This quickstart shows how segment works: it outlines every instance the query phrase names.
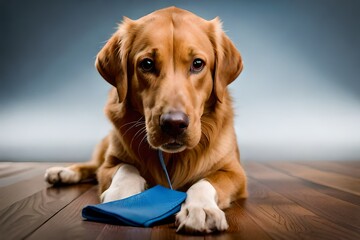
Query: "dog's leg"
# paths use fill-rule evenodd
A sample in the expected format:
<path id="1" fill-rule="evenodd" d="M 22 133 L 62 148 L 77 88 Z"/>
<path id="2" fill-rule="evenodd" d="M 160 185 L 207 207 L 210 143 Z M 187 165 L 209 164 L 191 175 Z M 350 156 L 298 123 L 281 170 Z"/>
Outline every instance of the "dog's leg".
<path id="1" fill-rule="evenodd" d="M 229 207 L 231 201 L 241 198 L 245 198 L 247 194 L 246 189 L 246 177 L 242 168 L 238 162 L 232 162 L 221 171 L 217 171 L 196 183 L 187 190 L 187 198 L 176 218 L 176 223 L 179 231 L 194 233 L 194 232 L 207 233 L 215 231 L 222 231 L 227 230 L 228 226 L 224 212 L 220 210 Z"/>
<path id="2" fill-rule="evenodd" d="M 46 170 L 45 175 L 45 179 L 48 183 L 53 184 L 57 184 L 61 183 L 68 184 L 73 184 L 78 183 L 83 180 L 90 179 L 95 179 L 97 170 L 104 160 L 105 153 L 108 147 L 109 143 L 109 137 L 106 137 L 99 143 L 94 152 L 91 161 L 87 163 L 74 164 L 70 166 L 66 167 L 52 167 Z"/>
<path id="3" fill-rule="evenodd" d="M 116 171 L 111 180 L 111 183 L 108 189 L 103 192 L 100 197 L 101 202 L 107 202 L 122 199 L 139 193 L 145 190 L 146 186 L 146 182 L 144 178 L 140 176 L 139 172 L 136 168 L 131 165 L 127 164 L 121 164 L 114 168 Z"/>
<path id="4" fill-rule="evenodd" d="M 187 194 L 186 202 L 182 205 L 181 210 L 176 217 L 176 224 L 178 227 L 177 231 L 182 231 L 190 233 L 194 233 L 198 232 L 203 233 L 209 233 L 215 231 L 222 231 L 227 230 L 228 226 L 224 212 L 218 207 L 217 202 L 217 194 L 215 188 L 211 185 L 209 181 L 205 180 L 200 180 L 188 189 Z"/>

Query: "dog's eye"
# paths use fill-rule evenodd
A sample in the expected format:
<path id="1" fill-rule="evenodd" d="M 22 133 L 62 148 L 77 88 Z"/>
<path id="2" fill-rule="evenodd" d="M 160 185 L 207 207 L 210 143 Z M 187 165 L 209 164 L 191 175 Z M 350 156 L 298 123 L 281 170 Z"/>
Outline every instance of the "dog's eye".
<path id="1" fill-rule="evenodd" d="M 205 66 L 205 62 L 201 59 L 198 58 L 194 60 L 191 66 L 191 72 L 196 73 L 200 72 L 203 68 Z"/>
<path id="2" fill-rule="evenodd" d="M 149 72 L 153 70 L 154 68 L 154 64 L 153 60 L 152 60 L 148 58 L 147 58 L 143 60 L 142 60 L 140 64 L 141 69 L 146 72 Z"/>

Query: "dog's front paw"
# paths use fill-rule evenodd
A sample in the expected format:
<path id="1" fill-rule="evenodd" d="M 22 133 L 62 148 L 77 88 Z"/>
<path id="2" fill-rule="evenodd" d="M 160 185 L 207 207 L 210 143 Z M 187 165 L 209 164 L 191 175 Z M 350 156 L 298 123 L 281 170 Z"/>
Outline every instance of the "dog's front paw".
<path id="1" fill-rule="evenodd" d="M 224 212 L 217 207 L 205 207 L 205 208 L 198 206 L 187 206 L 187 204 L 183 204 L 181 211 L 177 214 L 176 219 L 176 225 L 178 226 L 177 230 L 178 232 L 193 233 L 209 233 L 217 231 L 222 231 L 227 230 L 228 226 Z"/>
<path id="2" fill-rule="evenodd" d="M 187 194 L 187 198 L 185 202 L 182 206 L 180 212 L 177 214 L 176 219 L 177 231 L 188 233 L 208 233 L 218 231 L 223 231 L 227 229 L 228 225 L 226 219 L 225 214 L 218 206 L 216 202 L 216 191 L 212 185 L 206 180 L 201 180 L 188 189 Z"/>
<path id="3" fill-rule="evenodd" d="M 108 202 L 123 199 L 142 192 L 146 189 L 146 182 L 144 178 L 140 176 L 139 172 L 136 168 L 132 166 L 127 164 L 122 164 L 119 168 L 114 175 L 111 183 L 109 188 L 102 193 L 100 197 L 101 202 Z"/>
<path id="4" fill-rule="evenodd" d="M 123 199 L 134 195 L 142 192 L 145 187 L 141 188 L 142 189 L 135 188 L 128 186 L 130 187 L 112 187 L 103 192 L 100 197 L 100 201 L 103 202 L 108 202 Z M 145 182 L 143 185 L 145 186 Z"/>
<path id="5" fill-rule="evenodd" d="M 48 169 L 47 169 L 45 173 L 45 181 L 46 181 L 51 184 L 59 184 L 57 183 L 71 184 L 78 183 L 81 179 L 80 173 L 74 171 L 66 167 L 52 167 Z"/>

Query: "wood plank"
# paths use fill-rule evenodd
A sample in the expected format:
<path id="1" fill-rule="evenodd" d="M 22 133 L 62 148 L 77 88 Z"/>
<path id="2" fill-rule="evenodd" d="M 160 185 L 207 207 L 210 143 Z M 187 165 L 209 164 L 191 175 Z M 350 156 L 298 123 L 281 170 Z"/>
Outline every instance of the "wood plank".
<path id="1" fill-rule="evenodd" d="M 0 173 L 7 171 L 7 169 L 11 168 L 13 164 L 13 162 L 0 162 Z"/>
<path id="2" fill-rule="evenodd" d="M 215 233 L 204 235 L 197 236 L 185 235 L 181 233 L 176 233 L 176 228 L 174 224 L 170 224 L 157 226 L 153 227 L 152 234 L 152 239 L 184 239 L 188 240 L 209 239 L 220 240 L 224 239 L 251 240 L 255 240 L 259 239 L 264 240 L 271 239 L 250 217 L 244 209 L 244 200 L 240 200 L 234 203 L 233 203 L 231 207 L 225 210 L 226 217 L 230 228 L 226 231 L 221 233 Z"/>
<path id="3" fill-rule="evenodd" d="M 249 182 L 248 182 L 250 197 L 246 204 L 246 209 L 253 220 L 274 239 L 332 239 L 336 240 L 341 239 L 360 239 L 360 235 L 359 232 L 351 231 L 328 220 L 318 216 L 312 212 L 300 206 L 296 203 L 275 192 L 263 184 L 249 176 Z"/>
<path id="4" fill-rule="evenodd" d="M 18 174 L 9 176 L 10 177 L 2 178 L 0 181 L 0 188 L 3 188 L 17 183 L 21 181 L 26 182 L 37 176 L 41 176 L 42 180 L 42 182 L 46 182 L 44 180 L 44 175 L 45 169 L 28 169 L 30 170 L 18 172 Z"/>
<path id="5" fill-rule="evenodd" d="M 0 163 L 0 176 L 13 182 L 0 189 L 0 234 L 3 239 L 20 239 L 24 238 L 35 239 L 180 239 L 240 239 L 360 239 L 360 196 L 343 189 L 349 186 L 354 179 L 359 180 L 356 176 L 356 162 L 351 164 L 333 163 L 329 165 L 322 163 L 309 164 L 300 162 L 296 163 L 276 163 L 255 163 L 249 162 L 244 165 L 249 177 L 249 188 L 250 196 L 247 200 L 234 202 L 232 207 L 225 211 L 230 228 L 226 232 L 207 235 L 195 236 L 177 234 L 174 224 L 167 224 L 149 228 L 139 228 L 104 224 L 82 220 L 81 210 L 85 205 L 98 203 L 97 187 L 88 183 L 88 188 L 81 191 L 73 189 L 86 185 L 79 185 L 56 188 L 50 188 L 43 180 L 44 170 L 50 165 L 65 165 L 63 164 L 44 163 L 16 164 Z M 343 181 L 325 184 L 324 181 L 334 177 Z M 36 176 L 30 176 L 26 173 L 41 169 Z"/>
<path id="6" fill-rule="evenodd" d="M 101 223 L 94 222 L 88 221 L 83 221 L 81 214 L 81 211 L 84 206 L 90 204 L 96 204 L 100 202 L 97 195 L 98 190 L 98 186 L 92 186 L 92 187 L 83 194 L 77 198 L 69 204 L 59 212 L 51 218 L 29 236 L 28 239 L 96 239 L 99 234 L 103 229 L 105 225 Z"/>
<path id="7" fill-rule="evenodd" d="M 43 175 L 37 175 L 37 176 L 32 178 L 32 179 L 20 181 L 20 182 L 4 187 L 0 188 L 0 210 L 4 209 L 8 207 L 16 202 L 21 200 L 34 194 L 48 187 L 44 180 Z"/>
<path id="8" fill-rule="evenodd" d="M 197 236 L 185 235 L 176 233 L 176 227 L 172 224 L 161 225 L 153 227 L 151 231 L 151 239 L 177 239 L 179 240 L 184 239 L 188 240 L 209 239 L 229 239 L 229 238 L 242 240 L 243 239 L 250 239 L 252 240 L 261 239 L 265 240 L 270 239 L 266 234 L 247 214 L 243 209 L 242 204 L 243 203 L 237 202 L 230 208 L 225 211 L 230 228 L 224 233 L 218 233 L 202 236 Z M 120 226 L 107 225 L 98 237 L 97 239 L 110 239 L 120 237 L 123 239 L 148 239 L 149 229 L 147 228 L 136 228 Z"/>
<path id="9" fill-rule="evenodd" d="M 33 168 L 33 167 L 28 166 L 24 164 L 0 163 L 0 182 L 1 184 L 1 179 L 14 175 L 18 174 L 19 173 L 27 171 Z"/>
<path id="10" fill-rule="evenodd" d="M 343 162 L 323 161 L 304 161 L 300 162 L 295 162 L 298 164 L 303 165 L 322 171 L 337 173 L 346 176 L 348 176 L 356 178 L 360 178 L 360 169 L 341 163 Z"/>
<path id="11" fill-rule="evenodd" d="M 253 220 L 246 209 L 247 202 L 252 200 L 246 199 L 248 200 L 240 200 L 233 203 L 233 206 L 225 211 L 229 226 L 229 228 L 226 232 L 217 234 L 206 235 L 205 238 L 207 240 L 224 240 L 228 239 L 247 240 L 266 240 L 271 239 L 269 235 Z"/>
<path id="12" fill-rule="evenodd" d="M 108 223 L 103 229 L 99 235 L 96 239 L 99 240 L 119 239 L 136 240 L 146 240 L 151 239 L 151 233 L 152 229 L 150 228 L 140 228 L 125 226 L 109 225 Z"/>
<path id="13" fill-rule="evenodd" d="M 0 187 L 3 187 L 11 185 L 23 180 L 27 180 L 32 178 L 38 175 L 40 175 L 44 176 L 45 170 L 50 167 L 55 165 L 55 163 L 17 163 L 13 165 L 14 170 L 15 168 L 15 173 L 7 176 L 0 179 Z M 29 169 L 25 171 L 21 170 L 22 169 L 26 168 L 24 169 Z M 6 175 L 10 173 L 5 173 Z"/>
<path id="14" fill-rule="evenodd" d="M 174 224 L 170 225 L 160 226 L 156 226 L 152 228 L 151 237 L 152 240 L 165 240 L 169 239 L 184 240 L 200 240 L 204 239 L 204 236 L 202 235 L 197 235 L 199 236 L 193 235 L 188 235 L 180 234 L 176 233 L 176 229 L 174 226 Z"/>
<path id="15" fill-rule="evenodd" d="M 340 190 L 329 187 L 315 183 L 306 181 L 304 179 L 304 186 L 305 186 L 311 189 L 315 189 L 317 191 L 330 196 L 355 205 L 360 206 L 360 196 L 354 195 L 350 193 L 344 192 Z"/>
<path id="16" fill-rule="evenodd" d="M 356 168 L 360 170 L 360 160 L 359 158 L 356 162 L 356 160 L 350 161 L 341 161 L 341 164 L 344 165 L 348 166 L 352 168 Z"/>
<path id="17" fill-rule="evenodd" d="M 259 163 L 253 163 L 247 166 L 247 175 L 254 178 L 274 191 L 297 203 L 301 206 L 311 211 L 320 216 L 345 227 L 360 232 L 360 206 L 355 205 L 316 191 L 316 186 L 311 186 L 311 187 L 304 185 L 304 181 L 295 177 L 295 178 Z"/>
<path id="18" fill-rule="evenodd" d="M 89 237 L 93 240 L 93 236 L 97 236 L 97 239 L 109 239 L 119 237 L 120 234 L 123 239 L 146 239 L 150 238 L 155 239 L 184 239 L 194 239 L 205 238 L 202 236 L 192 236 L 192 237 L 185 235 L 177 234 L 173 224 L 154 227 L 151 231 L 147 228 L 137 228 L 121 226 L 106 225 L 103 230 L 93 234 Z M 222 234 L 213 236 L 210 238 L 223 239 L 227 239 L 231 236 L 235 236 L 239 239 L 269 239 L 266 235 L 246 214 L 243 210 L 239 211 L 239 205 L 235 205 L 234 208 L 231 208 L 226 211 L 230 227 L 229 232 Z M 32 235 L 30 239 L 35 239 L 42 236 L 48 236 L 44 228 L 53 229 L 53 227 L 46 225 L 55 225 L 55 219 L 60 217 L 59 215 L 66 215 L 65 219 L 70 217 L 61 212 L 57 215 L 37 231 L 37 233 Z M 56 220 L 56 226 L 65 225 L 60 220 Z M 236 215 L 240 213 L 244 218 L 240 220 Z M 241 233 L 235 233 L 240 229 L 245 230 Z M 80 212 L 80 209 L 73 209 L 73 212 Z M 73 208 L 71 203 L 67 208 Z M 77 201 L 81 198 L 86 198 L 86 196 L 81 196 Z M 96 196 L 96 192 L 94 192 L 92 197 Z M 96 201 L 88 204 L 97 203 Z"/>
<path id="19" fill-rule="evenodd" d="M 50 186 L 44 180 L 44 176 L 45 170 L 49 167 L 59 165 L 58 163 L 26 163 L 22 164 L 17 162 L 15 165 L 20 166 L 32 167 L 29 171 L 22 172 L 18 174 L 6 178 L 0 179 L 0 197 L 0 210 L 4 209 L 8 207 L 14 203 L 34 194 Z"/>
<path id="20" fill-rule="evenodd" d="M 310 181 L 347 192 L 360 196 L 360 179 L 347 176 L 335 173 L 317 170 L 310 167 L 305 166 L 294 163 L 288 162 L 272 162 L 268 164 L 274 167 L 294 176 Z"/>
<path id="21" fill-rule="evenodd" d="M 22 239 L 39 227 L 57 212 L 72 201 L 92 185 L 81 184 L 60 188 L 51 188 L 45 189 L 33 195 L 15 203 L 8 207 L 0 211 L 0 230 L 1 234 L 4 239 Z"/>

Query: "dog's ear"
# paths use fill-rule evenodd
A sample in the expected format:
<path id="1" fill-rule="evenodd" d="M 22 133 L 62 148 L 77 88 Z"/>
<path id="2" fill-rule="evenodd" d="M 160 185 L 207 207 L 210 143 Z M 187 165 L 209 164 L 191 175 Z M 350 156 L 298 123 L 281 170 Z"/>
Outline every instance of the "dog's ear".
<path id="1" fill-rule="evenodd" d="M 96 60 L 95 65 L 97 69 L 103 78 L 117 89 L 119 100 L 119 102 L 123 102 L 125 100 L 128 88 L 127 64 L 127 60 L 130 47 L 129 38 L 129 30 L 132 26 L 134 22 L 129 19 L 124 17 L 123 22 L 120 24 L 118 29 L 108 41 L 98 54 Z"/>
<path id="2" fill-rule="evenodd" d="M 223 97 L 227 86 L 236 79 L 242 70 L 243 66 L 242 59 L 240 54 L 230 39 L 227 37 L 222 29 L 222 25 L 219 18 L 212 19 L 210 22 L 212 28 L 211 35 L 210 39 L 213 45 L 215 52 L 215 63 L 213 75 L 214 81 L 214 91 L 218 101 L 221 102 L 223 101 Z"/>

